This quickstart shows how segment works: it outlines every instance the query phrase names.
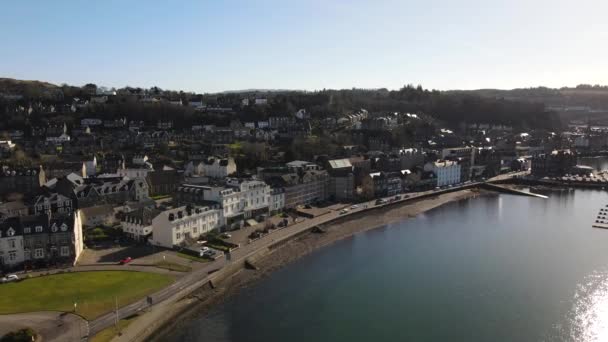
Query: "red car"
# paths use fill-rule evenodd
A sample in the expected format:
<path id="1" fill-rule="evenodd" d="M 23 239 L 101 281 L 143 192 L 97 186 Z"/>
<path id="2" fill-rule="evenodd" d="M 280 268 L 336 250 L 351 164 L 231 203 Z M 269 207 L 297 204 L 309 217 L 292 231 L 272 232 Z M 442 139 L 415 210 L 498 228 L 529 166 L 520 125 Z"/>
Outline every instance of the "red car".
<path id="1" fill-rule="evenodd" d="M 119 264 L 122 265 L 126 264 L 132 261 L 133 259 L 130 257 L 128 257 L 119 261 Z"/>

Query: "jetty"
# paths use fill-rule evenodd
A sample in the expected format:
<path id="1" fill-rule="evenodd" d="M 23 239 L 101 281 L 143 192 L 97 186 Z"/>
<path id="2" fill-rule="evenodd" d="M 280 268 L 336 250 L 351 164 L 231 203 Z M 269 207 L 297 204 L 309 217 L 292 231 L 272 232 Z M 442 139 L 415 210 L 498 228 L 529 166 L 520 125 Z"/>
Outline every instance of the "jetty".
<path id="1" fill-rule="evenodd" d="M 544 195 L 534 193 L 526 191 L 520 190 L 505 186 L 494 184 L 489 182 L 485 182 L 480 184 L 480 187 L 483 187 L 489 190 L 506 193 L 512 194 L 519 195 L 534 197 L 547 199 L 548 197 Z"/>

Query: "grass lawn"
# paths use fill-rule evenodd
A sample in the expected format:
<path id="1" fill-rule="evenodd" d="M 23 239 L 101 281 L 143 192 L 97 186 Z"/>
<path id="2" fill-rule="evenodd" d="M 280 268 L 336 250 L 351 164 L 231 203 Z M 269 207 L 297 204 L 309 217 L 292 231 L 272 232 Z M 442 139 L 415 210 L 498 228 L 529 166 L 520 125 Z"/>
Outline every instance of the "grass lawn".
<path id="1" fill-rule="evenodd" d="M 170 276 L 152 273 L 121 271 L 94 271 L 90 272 L 77 272 L 38 277 L 27 279 L 20 282 L 0 285 L 0 314 L 51 310 L 72 312 L 74 308 L 74 302 L 78 303 L 76 312 L 90 320 L 114 309 L 116 297 L 119 307 L 129 304 L 172 283 L 174 279 Z"/>
<path id="2" fill-rule="evenodd" d="M 190 254 L 179 252 L 178 251 L 177 256 L 194 261 L 199 262 L 208 262 L 211 260 L 204 258 L 198 257 Z"/>
<path id="3" fill-rule="evenodd" d="M 120 320 L 118 323 L 118 328 L 114 326 L 109 327 L 101 331 L 88 340 L 94 342 L 108 342 L 112 340 L 119 332 L 123 330 L 138 317 L 135 315 Z"/>
<path id="4" fill-rule="evenodd" d="M 180 272 L 188 272 L 192 270 L 192 268 L 188 266 L 181 265 L 179 264 L 166 261 L 161 261 L 155 264 L 155 266 L 159 268 L 175 271 Z"/>

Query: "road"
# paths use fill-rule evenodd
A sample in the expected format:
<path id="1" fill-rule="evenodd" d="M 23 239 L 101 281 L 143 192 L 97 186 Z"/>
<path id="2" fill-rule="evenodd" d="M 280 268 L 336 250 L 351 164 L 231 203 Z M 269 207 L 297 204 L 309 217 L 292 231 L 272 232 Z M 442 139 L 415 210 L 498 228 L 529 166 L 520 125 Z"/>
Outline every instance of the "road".
<path id="1" fill-rule="evenodd" d="M 401 194 L 401 199 L 397 200 L 392 196 L 384 199 L 391 202 L 375 206 L 376 200 L 360 203 L 354 208 L 350 208 L 347 213 L 341 214 L 340 211 L 335 211 L 296 223 L 282 229 L 277 230 L 259 239 L 234 250 L 231 254 L 231 261 L 227 261 L 224 257 L 209 263 L 181 278 L 169 286 L 151 295 L 153 305 L 163 302 L 176 302 L 189 293 L 209 282 L 211 273 L 223 267 L 228 263 L 241 262 L 259 251 L 319 225 L 328 223 L 338 218 L 384 206 L 418 199 L 430 196 L 435 196 L 440 194 L 474 187 L 480 184 L 479 182 L 473 182 L 459 186 L 415 193 Z M 115 312 L 108 313 L 90 322 L 89 329 L 91 336 L 102 330 L 115 324 L 115 320 L 125 318 L 149 307 L 146 297 L 145 298 L 136 302 L 120 308 Z M 526 173 L 510 173 L 492 178 L 487 181 L 503 180 Z"/>

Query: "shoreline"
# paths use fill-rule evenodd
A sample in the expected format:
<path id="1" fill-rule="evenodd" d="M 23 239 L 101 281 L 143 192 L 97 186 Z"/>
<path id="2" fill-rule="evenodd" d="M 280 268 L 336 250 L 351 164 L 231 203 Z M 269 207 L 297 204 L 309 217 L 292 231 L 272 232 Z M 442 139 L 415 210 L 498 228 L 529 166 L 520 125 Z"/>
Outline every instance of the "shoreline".
<path id="1" fill-rule="evenodd" d="M 162 341 L 170 332 L 183 326 L 229 299 L 240 291 L 254 284 L 258 281 L 268 276 L 273 272 L 317 250 L 359 233 L 379 228 L 384 226 L 411 218 L 446 204 L 485 195 L 491 192 L 478 189 L 466 189 L 385 208 L 380 208 L 372 215 L 365 213 L 342 218 L 324 225 L 324 233 L 307 232 L 271 249 L 268 253 L 255 261 L 256 270 L 245 268 L 221 282 L 215 289 L 208 284 L 198 289 L 166 310 L 163 316 L 167 318 L 165 322 L 157 327 L 146 336 L 137 336 L 136 340 Z M 148 326 L 145 315 L 125 330 L 123 337 L 129 336 L 128 330 L 142 329 L 136 326 Z M 114 341 L 129 341 L 120 337 Z"/>

